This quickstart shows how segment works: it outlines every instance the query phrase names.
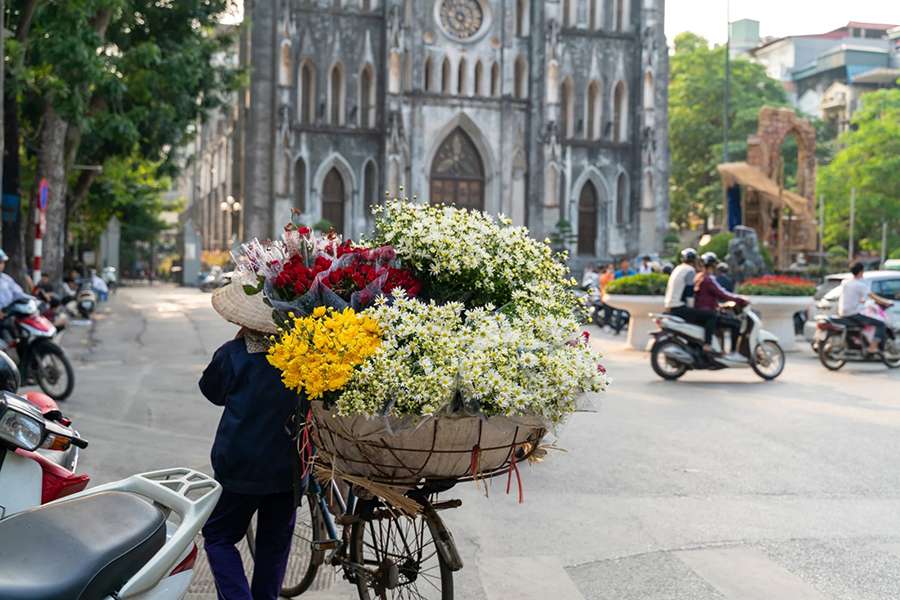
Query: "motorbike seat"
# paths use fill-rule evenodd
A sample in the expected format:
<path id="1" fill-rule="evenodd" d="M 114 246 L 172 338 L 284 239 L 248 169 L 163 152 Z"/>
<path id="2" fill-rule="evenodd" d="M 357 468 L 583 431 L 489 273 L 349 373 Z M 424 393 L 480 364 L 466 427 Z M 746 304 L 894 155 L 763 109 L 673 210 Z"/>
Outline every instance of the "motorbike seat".
<path id="1" fill-rule="evenodd" d="M 7 600 L 102 600 L 117 591 L 159 551 L 166 541 L 166 518 L 160 509 L 138 496 L 122 492 L 103 492 L 89 496 L 60 501 L 14 515 L 0 522 L 0 598 Z"/>

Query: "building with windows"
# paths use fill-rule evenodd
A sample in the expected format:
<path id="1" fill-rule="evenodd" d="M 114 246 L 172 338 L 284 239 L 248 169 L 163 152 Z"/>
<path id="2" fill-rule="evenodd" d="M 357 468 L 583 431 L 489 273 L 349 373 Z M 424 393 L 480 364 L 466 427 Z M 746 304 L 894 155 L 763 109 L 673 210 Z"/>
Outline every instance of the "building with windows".
<path id="1" fill-rule="evenodd" d="M 583 261 L 657 250 L 668 225 L 667 174 L 667 48 L 663 30 L 663 0 L 247 0 L 245 10 L 250 23 L 240 50 L 242 62 L 251 66 L 250 85 L 241 98 L 234 130 L 240 134 L 232 168 L 241 169 L 239 191 L 244 236 L 273 237 L 297 208 L 309 224 L 325 220 L 343 234 L 357 238 L 371 225 L 370 206 L 401 187 L 422 201 L 441 202 L 506 214 L 538 236 L 548 235 L 564 220 L 578 234 L 570 249 Z"/>

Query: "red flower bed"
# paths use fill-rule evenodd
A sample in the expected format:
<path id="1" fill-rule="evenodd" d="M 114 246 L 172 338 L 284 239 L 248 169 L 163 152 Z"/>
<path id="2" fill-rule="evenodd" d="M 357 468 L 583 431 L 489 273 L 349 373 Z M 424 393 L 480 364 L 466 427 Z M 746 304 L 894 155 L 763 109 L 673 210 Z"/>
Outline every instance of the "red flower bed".
<path id="1" fill-rule="evenodd" d="M 814 294 L 816 287 L 814 282 L 801 277 L 781 275 L 765 275 L 744 281 L 739 288 L 739 293 L 750 295 L 781 296 L 810 296 Z"/>

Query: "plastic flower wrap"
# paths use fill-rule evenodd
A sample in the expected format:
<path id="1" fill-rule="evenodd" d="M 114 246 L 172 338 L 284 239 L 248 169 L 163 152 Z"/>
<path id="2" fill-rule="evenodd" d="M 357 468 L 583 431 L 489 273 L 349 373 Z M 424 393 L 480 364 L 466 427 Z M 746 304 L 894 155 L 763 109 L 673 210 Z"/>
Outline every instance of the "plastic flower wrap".
<path id="1" fill-rule="evenodd" d="M 265 244 L 255 240 L 242 246 L 241 256 L 235 258 L 238 268 L 238 276 L 247 293 L 264 292 L 267 302 L 283 316 L 291 312 L 308 316 L 316 307 L 325 306 L 340 310 L 350 307 L 360 311 L 369 305 L 378 297 L 400 287 L 414 297 L 422 286 L 409 270 L 398 267 L 395 252 L 388 246 L 370 248 L 358 247 L 332 233 L 322 235 L 305 227 L 292 225 L 286 227 L 281 240 Z"/>
<path id="2" fill-rule="evenodd" d="M 381 342 L 380 331 L 377 321 L 350 308 L 338 311 L 321 306 L 316 308 L 310 316 L 293 318 L 289 328 L 278 338 L 268 351 L 268 362 L 281 371 L 283 384 L 288 388 L 305 394 L 309 399 L 317 399 L 328 393 L 337 391 L 344 387 L 357 367 L 377 350 Z"/>

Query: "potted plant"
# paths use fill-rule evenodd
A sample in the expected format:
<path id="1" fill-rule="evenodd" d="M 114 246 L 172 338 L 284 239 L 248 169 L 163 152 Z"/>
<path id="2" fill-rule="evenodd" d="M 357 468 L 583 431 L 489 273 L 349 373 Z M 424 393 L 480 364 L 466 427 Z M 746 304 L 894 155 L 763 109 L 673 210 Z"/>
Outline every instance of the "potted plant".
<path id="1" fill-rule="evenodd" d="M 745 280 L 738 288 L 738 293 L 749 297 L 752 306 L 760 315 L 766 329 L 778 336 L 782 347 L 786 351 L 794 350 L 795 343 L 794 315 L 799 311 L 806 309 L 811 301 L 816 289 L 815 283 L 805 278 L 780 275 L 767 275 Z"/>
<path id="2" fill-rule="evenodd" d="M 664 296 L 669 275 L 654 273 L 623 277 L 615 280 L 608 284 L 604 293 L 604 302 L 611 306 L 628 311 L 631 316 L 628 327 L 627 342 L 632 349 L 645 350 L 649 335 L 655 326 L 649 317 L 650 313 L 664 312 Z"/>

